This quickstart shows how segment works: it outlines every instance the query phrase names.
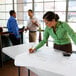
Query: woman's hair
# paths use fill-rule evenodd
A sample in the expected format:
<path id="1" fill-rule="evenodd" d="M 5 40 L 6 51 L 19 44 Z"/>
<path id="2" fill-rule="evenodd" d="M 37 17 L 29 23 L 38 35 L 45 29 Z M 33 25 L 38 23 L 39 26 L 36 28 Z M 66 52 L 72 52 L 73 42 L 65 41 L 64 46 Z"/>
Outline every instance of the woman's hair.
<path id="1" fill-rule="evenodd" d="M 54 18 L 56 22 L 57 20 L 58 22 L 59 18 L 58 14 L 54 14 L 56 13 L 50 11 L 46 12 L 43 16 L 43 19 L 46 19 L 48 21 L 52 21 Z"/>

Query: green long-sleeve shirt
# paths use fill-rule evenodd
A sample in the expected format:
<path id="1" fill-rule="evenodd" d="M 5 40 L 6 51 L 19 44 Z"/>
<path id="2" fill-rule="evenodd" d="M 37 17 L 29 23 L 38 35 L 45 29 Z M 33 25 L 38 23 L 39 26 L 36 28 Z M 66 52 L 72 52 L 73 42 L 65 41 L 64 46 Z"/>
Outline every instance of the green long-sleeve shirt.
<path id="1" fill-rule="evenodd" d="M 76 34 L 70 27 L 66 22 L 62 22 L 58 21 L 56 25 L 56 33 L 52 30 L 54 29 L 50 27 L 50 29 L 47 25 L 44 31 L 43 40 L 34 48 L 38 49 L 44 45 L 47 41 L 50 35 L 54 40 L 54 43 L 60 45 L 62 45 L 66 44 L 71 43 L 71 41 L 69 37 L 69 35 L 76 45 Z"/>

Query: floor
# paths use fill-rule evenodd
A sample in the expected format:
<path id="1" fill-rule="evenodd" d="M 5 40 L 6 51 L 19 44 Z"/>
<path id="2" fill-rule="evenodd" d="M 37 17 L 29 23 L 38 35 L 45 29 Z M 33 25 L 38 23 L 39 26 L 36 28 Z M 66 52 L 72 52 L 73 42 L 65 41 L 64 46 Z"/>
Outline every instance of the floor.
<path id="1" fill-rule="evenodd" d="M 18 76 L 18 67 L 15 66 L 13 60 L 9 60 L 11 61 L 7 61 L 6 64 L 5 62 L 2 68 L 0 68 L 0 76 Z M 27 68 L 21 67 L 20 70 L 20 76 L 28 76 L 28 72 Z M 30 76 L 37 76 L 35 73 L 31 72 L 30 71 Z"/>

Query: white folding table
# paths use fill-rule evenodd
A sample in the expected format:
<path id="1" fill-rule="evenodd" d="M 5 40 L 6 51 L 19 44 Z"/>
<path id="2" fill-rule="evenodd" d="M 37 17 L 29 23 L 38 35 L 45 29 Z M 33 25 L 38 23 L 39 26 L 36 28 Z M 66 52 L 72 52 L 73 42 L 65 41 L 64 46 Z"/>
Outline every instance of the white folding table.
<path id="1" fill-rule="evenodd" d="M 15 66 L 21 67 L 22 66 L 26 67 L 34 72 L 39 76 L 76 76 L 76 54 L 73 54 L 69 57 L 65 57 L 63 56 L 61 51 L 54 50 L 52 47 L 47 47 L 45 46 L 41 48 L 38 50 L 37 51 L 37 52 L 30 54 L 29 53 L 28 49 L 36 44 L 32 43 L 28 43 L 30 44 L 22 44 L 14 46 L 8 47 L 3 48 L 2 51 L 4 53 L 13 59 L 14 59 L 15 63 Z"/>
<path id="2" fill-rule="evenodd" d="M 35 43 L 27 43 L 29 44 L 25 43 L 27 44 L 22 44 L 14 46 L 6 47 L 2 48 L 2 53 L 3 53 L 8 56 L 14 60 L 15 60 L 15 57 L 21 54 L 26 52 L 29 48 L 33 46 Z M 18 76 L 20 76 L 20 67 L 18 67 Z M 30 73 L 29 75 L 30 71 L 28 68 L 28 76 L 30 76 Z M 26 50 L 26 48 L 27 48 L 27 49 Z"/>
<path id="3" fill-rule="evenodd" d="M 37 51 L 37 52 L 30 54 L 29 53 L 27 48 L 25 49 L 27 49 L 25 53 L 18 55 L 15 57 L 15 65 L 18 66 L 23 66 L 28 68 L 34 72 L 39 76 L 76 76 L 76 54 L 73 54 L 69 57 L 64 57 L 61 51 L 55 50 L 51 47 L 47 47 L 45 46 L 43 47 L 38 50 Z"/>

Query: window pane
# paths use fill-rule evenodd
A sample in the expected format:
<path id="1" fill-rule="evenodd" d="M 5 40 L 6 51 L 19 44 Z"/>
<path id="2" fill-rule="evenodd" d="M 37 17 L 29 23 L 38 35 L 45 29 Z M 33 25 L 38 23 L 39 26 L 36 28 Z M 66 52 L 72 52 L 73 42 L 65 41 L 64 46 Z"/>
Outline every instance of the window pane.
<path id="1" fill-rule="evenodd" d="M 19 12 L 21 11 L 16 11 L 17 18 L 18 22 L 19 25 L 23 24 L 24 18 L 24 16 L 23 11 Z"/>
<path id="2" fill-rule="evenodd" d="M 31 3 L 28 3 L 24 4 L 15 4 L 15 7 L 14 5 L 16 12 L 17 10 L 28 11 L 28 9 L 32 9 L 32 4 Z M 19 7 L 20 6 L 22 7 Z M 20 10 L 20 8 L 21 8 L 21 9 Z"/>
<path id="3" fill-rule="evenodd" d="M 8 11 L 12 10 L 12 5 L 6 5 L 6 11 Z"/>
<path id="4" fill-rule="evenodd" d="M 44 11 L 54 11 L 54 2 L 48 2 L 50 3 L 46 2 L 48 3 L 44 3 Z"/>
<path id="5" fill-rule="evenodd" d="M 9 12 L 9 10 L 5 15 L 5 16 L 8 21 L 9 16 L 10 18 Z"/>
<path id="6" fill-rule="evenodd" d="M 0 21 L 0 26 L 3 25 L 1 26 L 6 26 L 7 22 L 7 20 L 9 17 L 9 11 L 13 9 L 13 7 L 12 0 L 0 0 L 0 19 L 1 23 Z"/>
<path id="7" fill-rule="evenodd" d="M 57 1 L 67 1 L 65 0 L 54 0 Z"/>
<path id="8" fill-rule="evenodd" d="M 29 11 L 27 10 L 32 9 L 32 4 L 30 3 L 26 3 L 28 4 L 24 4 L 24 11 Z"/>
<path id="9" fill-rule="evenodd" d="M 34 6 L 35 10 L 36 11 L 43 11 L 43 3 L 35 3 L 35 8 Z"/>
<path id="10" fill-rule="evenodd" d="M 32 2 L 32 0 L 24 0 L 24 2 Z"/>
<path id="11" fill-rule="evenodd" d="M 55 11 L 66 11 L 66 2 L 55 2 Z"/>
<path id="12" fill-rule="evenodd" d="M 69 6 L 68 10 L 71 11 L 76 11 L 76 1 L 71 1 L 69 2 Z"/>
<path id="13" fill-rule="evenodd" d="M 6 2 L 6 0 L 0 0 L 0 4 L 5 4 Z"/>
<path id="14" fill-rule="evenodd" d="M 26 12 L 24 12 L 24 19 L 26 22 L 29 18 L 28 13 Z"/>
<path id="15" fill-rule="evenodd" d="M 23 12 L 17 12 L 17 19 L 19 20 L 23 20 L 24 19 L 23 16 Z"/>
<path id="16" fill-rule="evenodd" d="M 14 3 L 17 3 L 17 0 L 14 0 Z"/>
<path id="17" fill-rule="evenodd" d="M 14 0 L 14 3 L 23 3 L 32 2 L 32 0 Z"/>
<path id="18" fill-rule="evenodd" d="M 0 11 L 5 11 L 5 5 L 0 5 Z"/>
<path id="19" fill-rule="evenodd" d="M 43 20 L 43 12 L 35 12 L 35 16 L 41 21 Z"/>
<path id="20" fill-rule="evenodd" d="M 6 0 L 6 4 L 8 4 L 12 3 L 12 0 Z"/>
<path id="21" fill-rule="evenodd" d="M 46 1 L 55 1 L 53 0 L 43 0 Z"/>
<path id="22" fill-rule="evenodd" d="M 17 7 L 16 8 L 17 10 L 15 11 L 23 11 L 24 9 L 24 4 L 16 4 Z"/>
<path id="23" fill-rule="evenodd" d="M 65 19 L 66 15 L 66 12 L 56 12 L 56 14 L 58 14 L 60 18 L 59 20 L 64 21 L 65 21 L 66 17 Z"/>
<path id="24" fill-rule="evenodd" d="M 6 26 L 6 20 L 0 20 L 0 27 L 2 27 Z"/>
<path id="25" fill-rule="evenodd" d="M 14 4 L 14 8 L 16 12 L 17 9 L 17 4 Z"/>
<path id="26" fill-rule="evenodd" d="M 15 11 L 24 11 L 24 4 L 14 4 Z"/>
<path id="27" fill-rule="evenodd" d="M 0 13 L 0 19 L 5 19 L 5 13 Z"/>
<path id="28" fill-rule="evenodd" d="M 76 22 L 76 12 L 69 12 L 68 15 L 68 21 L 75 22 Z"/>
<path id="29" fill-rule="evenodd" d="M 33 0 L 36 2 L 43 2 L 43 0 Z"/>
<path id="30" fill-rule="evenodd" d="M 68 23 L 72 29 L 76 32 L 76 23 Z"/>

